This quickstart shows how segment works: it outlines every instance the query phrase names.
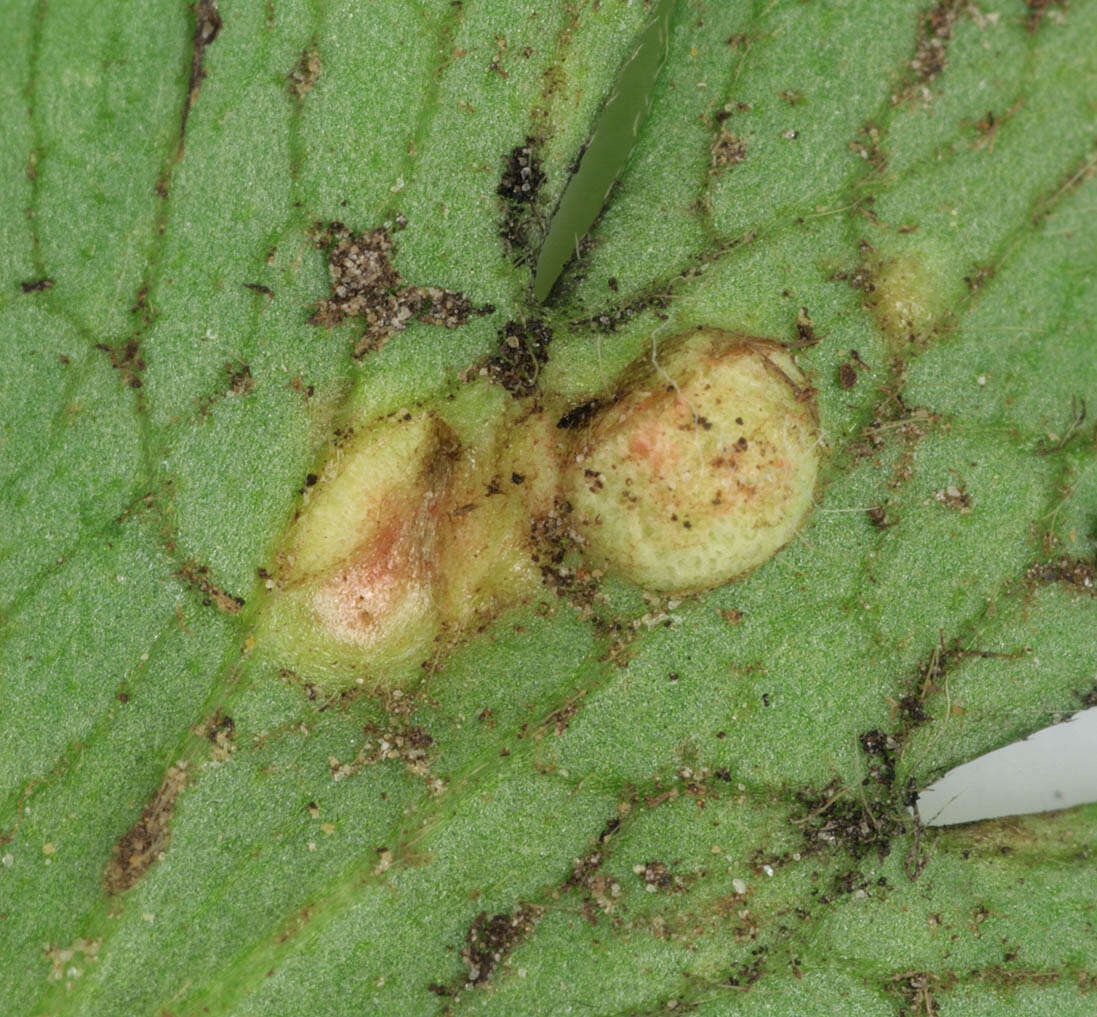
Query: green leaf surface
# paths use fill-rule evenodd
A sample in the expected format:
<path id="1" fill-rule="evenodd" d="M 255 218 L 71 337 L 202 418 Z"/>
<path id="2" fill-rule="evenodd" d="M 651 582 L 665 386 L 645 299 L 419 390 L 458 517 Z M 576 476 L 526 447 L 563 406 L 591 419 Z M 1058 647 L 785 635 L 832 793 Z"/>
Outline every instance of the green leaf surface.
<path id="1" fill-rule="evenodd" d="M 937 831 L 907 810 L 913 795 L 951 767 L 1062 719 L 1092 700 L 1097 641 L 1097 435 L 1081 408 L 1097 399 L 1097 3 L 996 0 L 987 4 L 678 1 L 671 16 L 669 50 L 633 153 L 592 232 L 543 306 L 529 296 L 537 248 L 617 76 L 653 12 L 638 0 L 499 0 L 90 5 L 84 0 L 0 4 L 7 58 L 0 64 L 0 471 L 0 1013 L 6 1017 L 429 1014 L 1089 1015 L 1097 1005 L 1097 807 Z M 496 350 L 505 323 L 541 318 L 555 335 L 539 384 L 544 397 L 576 405 L 600 391 L 631 361 L 697 324 L 793 343 L 816 394 L 827 453 L 814 514 L 793 542 L 750 577 L 684 600 L 657 598 L 607 578 L 595 610 L 551 588 L 426 665 L 421 679 L 398 691 L 332 691 L 282 667 L 255 638 L 276 550 L 337 427 L 449 395 Z M 360 326 L 308 324 L 329 283 L 316 223 L 366 230 L 402 222 L 393 262 L 407 284 L 452 289 L 495 309 L 452 329 L 414 321 L 380 350 L 354 359 Z M 510 154 L 529 143 L 545 180 L 519 226 L 498 190 Z"/>

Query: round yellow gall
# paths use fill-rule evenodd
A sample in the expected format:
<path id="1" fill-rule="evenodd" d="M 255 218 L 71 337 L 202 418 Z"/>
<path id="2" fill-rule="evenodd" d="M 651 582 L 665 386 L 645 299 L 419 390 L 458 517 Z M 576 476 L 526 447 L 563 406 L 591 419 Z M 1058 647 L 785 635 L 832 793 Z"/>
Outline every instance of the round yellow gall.
<path id="1" fill-rule="evenodd" d="M 812 506 L 821 450 L 817 411 L 810 386 L 786 349 L 777 343 L 702 327 L 663 344 L 658 357 L 630 370 L 620 396 L 602 409 L 578 437 L 565 473 L 565 494 L 573 509 L 572 525 L 586 543 L 588 553 L 608 569 L 649 590 L 686 593 L 704 591 L 752 571 L 775 554 L 801 526 Z"/>
<path id="2" fill-rule="evenodd" d="M 556 431 L 544 413 L 529 405 L 505 404 L 502 391 L 476 384 L 440 407 L 398 412 L 359 428 L 352 439 L 333 444 L 284 540 L 258 631 L 262 645 L 286 668 L 307 677 L 310 682 L 340 687 L 357 678 L 374 685 L 396 685 L 421 671 L 421 664 L 540 588 L 540 571 L 530 556 L 530 518 L 550 509 L 559 479 Z"/>

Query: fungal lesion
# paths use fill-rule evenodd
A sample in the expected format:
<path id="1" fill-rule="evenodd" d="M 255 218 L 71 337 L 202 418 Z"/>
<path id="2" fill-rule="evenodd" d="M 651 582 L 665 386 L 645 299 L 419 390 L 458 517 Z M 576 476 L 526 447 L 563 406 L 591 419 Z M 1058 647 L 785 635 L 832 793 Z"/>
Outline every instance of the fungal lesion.
<path id="1" fill-rule="evenodd" d="M 262 641 L 284 666 L 308 675 L 311 681 L 340 686 L 360 678 L 377 685 L 399 685 L 430 659 L 504 611 L 544 594 L 543 550 L 536 541 L 546 519 L 554 519 L 589 565 L 656 592 L 693 593 L 712 588 L 756 569 L 790 539 L 811 510 L 821 446 L 813 393 L 789 351 L 779 343 L 701 327 L 662 345 L 660 360 L 639 360 L 578 413 L 542 392 L 516 399 L 481 377 L 434 403 L 377 419 L 334 441 L 283 541 L 260 622 Z"/>

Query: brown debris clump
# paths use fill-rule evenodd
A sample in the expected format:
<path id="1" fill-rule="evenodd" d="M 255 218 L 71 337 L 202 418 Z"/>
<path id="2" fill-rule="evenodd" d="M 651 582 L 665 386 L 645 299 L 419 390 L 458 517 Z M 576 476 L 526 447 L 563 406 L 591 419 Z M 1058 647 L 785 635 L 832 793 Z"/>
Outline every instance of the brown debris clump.
<path id="1" fill-rule="evenodd" d="M 169 826 L 177 797 L 187 782 L 186 762 L 179 762 L 168 770 L 160 787 L 139 818 L 115 846 L 104 874 L 104 881 L 107 891 L 113 895 L 122 892 L 133 886 L 163 854 L 169 845 L 171 834 Z"/>
<path id="2" fill-rule="evenodd" d="M 517 945 L 531 933 L 541 914 L 541 909 L 531 905 L 521 905 L 512 915 L 503 913 L 497 914 L 489 918 L 486 912 L 480 912 L 469 927 L 461 956 L 468 970 L 467 985 L 471 987 L 488 981 L 495 969 Z"/>
<path id="3" fill-rule="evenodd" d="M 97 343 L 95 348 L 107 354 L 112 367 L 120 372 L 124 385 L 133 388 L 141 388 L 143 383 L 139 375 L 146 369 L 146 362 L 141 354 L 139 342 L 135 339 L 131 339 L 122 345 L 117 347 L 102 343 Z"/>
<path id="4" fill-rule="evenodd" d="M 1063 557 L 1054 561 L 1032 566 L 1026 575 L 1030 582 L 1041 585 L 1059 583 L 1081 592 L 1087 592 L 1091 596 L 1097 596 L 1097 561 L 1078 558 Z"/>
<path id="5" fill-rule="evenodd" d="M 726 166 L 743 162 L 746 157 L 746 141 L 742 138 L 725 129 L 721 129 L 711 146 L 710 172 L 716 172 Z"/>
<path id="6" fill-rule="evenodd" d="M 845 850 L 857 861 L 872 853 L 881 860 L 890 854 L 892 839 L 907 832 L 907 825 L 883 788 L 883 796 L 876 794 L 869 798 L 854 797 L 836 781 L 817 792 L 807 790 L 797 793 L 796 798 L 804 813 L 793 821 L 803 837 L 803 853 L 831 850 Z"/>
<path id="7" fill-rule="evenodd" d="M 947 66 L 947 48 L 951 39 L 953 27 L 965 5 L 964 0 L 941 0 L 926 13 L 922 23 L 918 45 L 910 66 L 919 84 L 926 85 L 935 79 Z"/>
<path id="8" fill-rule="evenodd" d="M 408 773 L 423 780 L 431 794 L 438 794 L 445 789 L 445 782 L 431 772 L 430 763 L 434 742 L 433 738 L 423 727 L 407 725 L 396 729 L 384 729 L 374 724 L 366 724 L 363 729 L 366 739 L 362 747 L 352 760 L 344 762 L 335 757 L 329 757 L 329 766 L 333 780 L 340 781 L 356 774 L 365 766 L 371 766 L 385 760 L 398 760 L 404 762 Z"/>
<path id="9" fill-rule="evenodd" d="M 672 892 L 684 889 L 685 883 L 682 878 L 673 874 L 665 863 L 657 861 L 651 861 L 633 866 L 633 872 L 643 881 L 646 891 L 654 893 L 658 891 Z"/>
<path id="10" fill-rule="evenodd" d="M 310 324 L 331 328 L 348 318 L 361 317 L 367 327 L 353 350 L 356 358 L 382 348 L 392 336 L 406 328 L 412 319 L 452 329 L 464 324 L 472 313 L 485 314 L 495 310 L 489 305 L 476 309 L 464 294 L 436 287 L 402 286 L 402 278 L 390 261 L 395 246 L 387 229 L 379 228 L 357 235 L 341 223 L 333 222 L 319 234 L 317 245 L 328 248 L 328 263 L 332 292 L 329 298 L 319 302 L 309 320 Z"/>
<path id="11" fill-rule="evenodd" d="M 898 453 L 893 463 L 889 487 L 900 488 L 914 474 L 914 452 L 918 443 L 940 419 L 936 414 L 921 408 L 907 406 L 902 394 L 905 377 L 905 366 L 897 361 L 892 368 L 893 379 L 881 390 L 883 396 L 874 409 L 872 419 L 850 448 L 856 459 L 873 459 L 882 455 L 892 446 L 897 447 Z"/>
<path id="12" fill-rule="evenodd" d="M 181 150 L 190 111 L 196 99 L 206 72 L 204 61 L 206 47 L 213 43 L 219 34 L 223 23 L 217 7 L 217 0 L 198 0 L 194 7 L 195 23 L 192 45 L 192 61 L 187 94 L 182 111 L 180 135 L 180 150 Z"/>
<path id="13" fill-rule="evenodd" d="M 185 561 L 181 567 L 178 576 L 203 596 L 203 605 L 208 606 L 215 605 L 219 610 L 232 614 L 239 613 L 245 602 L 242 598 L 230 595 L 216 585 L 210 577 L 209 566 L 199 565 L 192 561 Z"/>
<path id="14" fill-rule="evenodd" d="M 488 377 L 516 397 L 528 396 L 536 390 L 540 372 L 548 359 L 548 347 L 553 337 L 551 330 L 545 323 L 537 319 L 531 319 L 525 322 L 511 321 L 506 323 L 499 337 L 498 352 L 487 362 Z"/>
<path id="15" fill-rule="evenodd" d="M 529 135 L 522 145 L 517 146 L 506 156 L 496 193 L 503 199 L 504 213 L 500 234 L 508 249 L 522 260 L 529 256 L 530 240 L 530 231 L 537 223 L 535 208 L 540 191 L 546 179 L 541 160 L 536 153 L 537 140 Z"/>
<path id="16" fill-rule="evenodd" d="M 972 499 L 963 484 L 952 484 L 934 493 L 935 500 L 947 508 L 966 514 L 970 512 Z"/>
<path id="17" fill-rule="evenodd" d="M 207 740 L 212 746 L 212 758 L 217 762 L 223 762 L 229 758 L 235 750 L 235 723 L 232 717 L 224 714 L 220 709 L 214 713 L 195 728 L 196 735 Z"/>
<path id="18" fill-rule="evenodd" d="M 523 204 L 533 204 L 545 179 L 540 159 L 535 154 L 536 139 L 527 136 L 524 144 L 514 148 L 505 161 L 504 169 L 497 190 L 498 195 L 508 201 Z"/>
<path id="19" fill-rule="evenodd" d="M 288 76 L 290 92 L 298 99 L 302 98 L 313 88 L 321 73 L 321 64 L 316 47 L 314 46 L 302 52 L 297 64 Z"/>
<path id="20" fill-rule="evenodd" d="M 1040 26 L 1045 17 L 1052 8 L 1057 8 L 1061 11 L 1066 8 L 1066 0 L 1024 0 L 1029 11 L 1025 21 L 1025 25 L 1029 32 L 1035 32 Z"/>
<path id="21" fill-rule="evenodd" d="M 939 1017 L 941 1012 L 934 994 L 936 989 L 941 987 L 941 980 L 931 973 L 918 971 L 908 971 L 892 976 L 885 984 L 885 988 L 898 994 L 905 1002 L 904 1012 L 912 1017 Z M 951 987 L 954 976 L 949 978 L 947 987 Z"/>

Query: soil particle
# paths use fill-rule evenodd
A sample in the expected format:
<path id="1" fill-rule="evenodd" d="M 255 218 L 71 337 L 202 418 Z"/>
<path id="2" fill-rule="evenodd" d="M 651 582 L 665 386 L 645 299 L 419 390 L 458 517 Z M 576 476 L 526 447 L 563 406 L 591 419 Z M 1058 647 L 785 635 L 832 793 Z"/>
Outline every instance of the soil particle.
<path id="1" fill-rule="evenodd" d="M 1065 556 L 1053 561 L 1034 565 L 1026 572 L 1026 578 L 1030 583 L 1038 585 L 1062 584 L 1079 592 L 1085 592 L 1092 596 L 1097 596 L 1097 560 L 1093 559 L 1072 558 Z"/>
<path id="2" fill-rule="evenodd" d="M 886 529 L 896 524 L 896 520 L 888 515 L 885 506 L 881 505 L 869 508 L 865 511 L 872 526 L 878 529 Z"/>
<path id="3" fill-rule="evenodd" d="M 849 150 L 862 159 L 877 173 L 883 173 L 887 167 L 887 154 L 882 145 L 883 137 L 883 130 L 871 122 L 867 122 L 860 127 L 856 137 L 848 143 Z"/>
<path id="4" fill-rule="evenodd" d="M 322 69 L 317 50 L 315 46 L 303 51 L 298 62 L 288 76 L 290 92 L 298 99 L 303 98 L 314 86 L 320 75 Z"/>
<path id="5" fill-rule="evenodd" d="M 600 399 L 593 399 L 579 405 L 564 413 L 557 422 L 556 427 L 560 429 L 576 429 L 584 426 L 594 417 L 604 404 Z"/>
<path id="6" fill-rule="evenodd" d="M 552 728 L 554 735 L 559 736 L 563 735 L 569 727 L 571 719 L 581 710 L 581 702 L 577 700 L 568 704 L 552 713 L 549 718 L 549 724 Z M 582 698 L 585 694 L 585 690 L 581 690 L 578 699 Z"/>
<path id="7" fill-rule="evenodd" d="M 337 782 L 354 775 L 364 767 L 373 765 L 384 760 L 399 760 L 404 762 L 408 773 L 423 780 L 431 794 L 439 794 L 445 789 L 445 782 L 432 773 L 430 766 L 434 743 L 433 737 L 422 727 L 407 725 L 397 728 L 385 729 L 375 724 L 366 724 L 363 729 L 366 738 L 361 748 L 352 760 L 344 762 L 333 756 L 328 759 L 332 779 Z"/>
<path id="8" fill-rule="evenodd" d="M 626 323 L 639 314 L 649 309 L 654 309 L 655 316 L 665 321 L 667 317 L 665 310 L 670 304 L 669 294 L 663 292 L 643 294 L 621 305 L 604 309 L 595 313 L 588 317 L 576 319 L 570 322 L 571 326 L 576 329 L 591 327 L 603 333 L 614 333 L 620 325 Z M 687 279 L 689 269 L 679 277 Z"/>
<path id="9" fill-rule="evenodd" d="M 874 729 L 860 734 L 859 739 L 863 752 L 871 759 L 868 774 L 862 784 L 874 782 L 890 786 L 894 780 L 895 775 L 894 760 L 894 751 L 898 749 L 898 745 L 892 737 L 879 729 Z"/>
<path id="10" fill-rule="evenodd" d="M 95 345 L 97 349 L 107 354 L 113 368 L 119 371 L 125 385 L 132 388 L 142 388 L 142 381 L 139 375 L 146 369 L 146 362 L 141 354 L 139 342 L 135 339 L 131 339 L 119 346 L 112 346 L 100 343 Z"/>
<path id="11" fill-rule="evenodd" d="M 1024 0 L 1029 12 L 1025 20 L 1025 25 L 1029 32 L 1035 32 L 1052 9 L 1057 8 L 1060 12 L 1066 9 L 1066 0 Z"/>
<path id="12" fill-rule="evenodd" d="M 227 361 L 224 366 L 228 378 L 229 392 L 234 395 L 243 395 L 249 393 L 254 387 L 254 380 L 249 366 L 242 361 Z"/>
<path id="13" fill-rule="evenodd" d="M 243 598 L 232 596 L 217 586 L 210 577 L 210 568 L 188 560 L 182 564 L 178 576 L 192 588 L 203 595 L 203 604 L 207 606 L 214 605 L 220 610 L 232 614 L 239 613 L 245 602 Z"/>
<path id="14" fill-rule="evenodd" d="M 349 318 L 361 317 L 366 328 L 354 349 L 354 355 L 360 358 L 369 352 L 381 349 L 392 336 L 405 329 L 412 320 L 453 329 L 466 323 L 472 313 L 487 314 L 495 310 L 490 304 L 476 309 L 464 294 L 437 287 L 403 286 L 401 277 L 390 261 L 396 247 L 387 229 L 379 228 L 355 234 L 342 223 L 334 222 L 318 229 L 316 244 L 328 248 L 328 265 L 331 282 L 331 297 L 319 302 L 308 320 L 310 324 L 330 328 Z"/>
<path id="15" fill-rule="evenodd" d="M 570 567 L 567 560 L 569 553 L 580 547 L 580 542 L 570 525 L 571 503 L 558 497 L 550 512 L 532 519 L 530 527 L 532 559 L 539 567 L 546 586 L 559 596 L 565 598 L 586 616 L 590 616 L 594 604 L 598 597 L 600 573 L 589 572 L 581 567 Z"/>
<path id="16" fill-rule="evenodd" d="M 638 864 L 633 867 L 633 871 L 643 882 L 646 890 L 653 893 L 658 891 L 672 892 L 684 889 L 685 884 L 681 877 L 675 875 L 664 862 L 650 861 L 642 865 Z"/>
<path id="17" fill-rule="evenodd" d="M 908 830 L 887 788 L 874 788 L 871 794 L 853 795 L 835 781 L 819 792 L 803 791 L 795 797 L 805 812 L 793 821 L 800 829 L 804 844 L 802 853 L 831 849 L 845 850 L 858 861 L 873 852 L 881 860 L 890 853 L 892 840 Z"/>
<path id="18" fill-rule="evenodd" d="M 545 179 L 540 159 L 535 154 L 536 140 L 532 137 L 527 137 L 523 145 L 515 147 L 507 157 L 496 193 L 507 201 L 522 204 L 533 204 Z"/>
<path id="19" fill-rule="evenodd" d="M 532 932 L 542 912 L 540 908 L 530 905 L 522 905 L 512 914 L 500 913 L 490 917 L 483 911 L 478 914 L 469 927 L 461 956 L 467 968 L 467 988 L 488 982 L 497 967 L 521 941 Z"/>
<path id="20" fill-rule="evenodd" d="M 621 815 L 613 815 L 606 823 L 591 849 L 581 856 L 574 858 L 571 872 L 560 890 L 576 887 L 584 890 L 583 915 L 593 925 L 601 914 L 613 914 L 617 909 L 623 888 L 617 880 L 600 872 L 601 867 L 612 851 L 610 842 L 621 826 Z"/>
<path id="21" fill-rule="evenodd" d="M 934 497 L 937 502 L 952 510 L 965 514 L 970 512 L 972 504 L 971 496 L 966 490 L 963 484 L 957 485 L 953 484 L 935 492 Z"/>
<path id="22" fill-rule="evenodd" d="M 541 161 L 536 152 L 537 140 L 529 135 L 522 145 L 516 146 L 504 160 L 504 166 L 496 192 L 503 199 L 504 215 L 500 235 L 509 250 L 523 260 L 530 246 L 530 228 L 534 224 L 536 213 L 535 206 L 545 179 Z"/>
<path id="23" fill-rule="evenodd" d="M 914 475 L 914 448 L 931 427 L 939 421 L 938 416 L 924 409 L 907 406 L 902 394 L 902 389 L 905 382 L 905 365 L 900 360 L 892 366 L 892 380 L 881 390 L 883 396 L 874 408 L 872 418 L 852 447 L 853 455 L 859 459 L 873 458 L 887 450 L 890 445 L 897 444 L 899 453 L 894 462 L 889 486 L 899 488 Z"/>
<path id="24" fill-rule="evenodd" d="M 954 25 L 967 6 L 966 0 L 939 0 L 922 18 L 915 54 L 909 65 L 912 79 L 904 93 L 897 97 L 897 102 L 925 94 L 925 87 L 938 77 L 947 65 L 947 52 Z"/>
<path id="25" fill-rule="evenodd" d="M 224 762 L 235 750 L 235 723 L 232 717 L 218 710 L 195 729 L 196 734 L 210 742 L 212 746 L 212 758 L 218 762 Z"/>
<path id="26" fill-rule="evenodd" d="M 939 979 L 929 972 L 907 971 L 893 976 L 886 981 L 885 988 L 890 991 L 897 992 L 904 1002 L 902 1013 L 903 1017 L 938 1017 L 941 1012 L 935 998 L 935 990 L 941 987 Z"/>
<path id="27" fill-rule="evenodd" d="M 789 344 L 791 349 L 805 349 L 817 345 L 820 339 L 815 330 L 815 326 L 806 306 L 801 308 L 797 316 L 795 324 L 797 338 L 795 342 Z"/>
<path id="28" fill-rule="evenodd" d="M 165 852 L 169 844 L 171 835 L 169 826 L 177 797 L 187 782 L 186 762 L 181 762 L 169 768 L 161 785 L 136 822 L 114 847 L 104 874 L 104 881 L 107 891 L 113 895 L 131 888 Z"/>
<path id="29" fill-rule="evenodd" d="M 525 322 L 511 321 L 506 323 L 499 336 L 498 351 L 487 363 L 488 376 L 516 397 L 528 396 L 536 390 L 541 369 L 548 360 L 548 347 L 554 335 L 544 322 L 538 319 L 531 319 Z"/>
<path id="30" fill-rule="evenodd" d="M 204 65 L 205 49 L 215 41 L 222 27 L 222 20 L 217 8 L 217 0 L 197 0 L 194 6 L 195 24 L 193 36 L 192 61 L 187 95 L 184 103 L 181 120 L 180 146 L 185 135 L 186 127 L 190 111 L 196 99 L 206 72 Z"/>
<path id="31" fill-rule="evenodd" d="M 754 959 L 737 966 L 733 971 L 721 984 L 727 987 L 743 990 L 748 989 L 760 979 L 764 973 L 763 958 L 760 954 Z M 764 948 L 756 948 L 755 953 L 764 953 Z"/>
<path id="32" fill-rule="evenodd" d="M 714 173 L 730 165 L 740 163 L 745 160 L 747 151 L 746 141 L 723 127 L 717 135 L 710 148 L 710 172 Z"/>

